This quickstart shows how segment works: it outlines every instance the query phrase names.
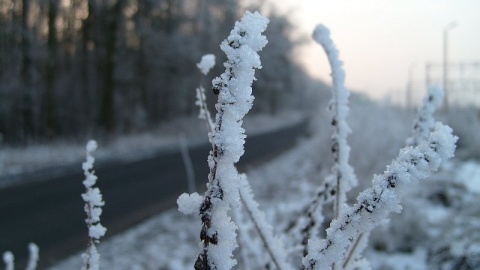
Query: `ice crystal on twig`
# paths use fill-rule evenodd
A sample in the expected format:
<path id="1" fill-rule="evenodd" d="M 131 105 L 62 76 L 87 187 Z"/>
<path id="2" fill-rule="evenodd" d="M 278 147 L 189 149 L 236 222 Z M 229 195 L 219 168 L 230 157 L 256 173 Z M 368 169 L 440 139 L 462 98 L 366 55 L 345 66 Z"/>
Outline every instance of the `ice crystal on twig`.
<path id="1" fill-rule="evenodd" d="M 433 86 L 428 88 L 428 92 L 426 97 L 424 98 L 422 106 L 418 109 L 417 116 L 414 124 L 412 136 L 407 139 L 406 143 L 407 145 L 416 146 L 421 142 L 427 139 L 429 134 L 433 129 L 435 125 L 435 120 L 433 115 L 440 105 L 443 97 L 443 90 L 439 87 Z"/>
<path id="2" fill-rule="evenodd" d="M 329 109 L 332 114 L 331 124 L 334 128 L 334 133 L 332 137 L 332 146 L 331 150 L 335 161 L 332 171 L 332 177 L 335 183 L 336 191 L 334 207 L 335 213 L 335 219 L 340 215 L 341 208 L 346 201 L 346 193 L 358 183 L 353 169 L 349 163 L 350 148 L 347 142 L 347 137 L 351 130 L 346 121 L 349 112 L 348 99 L 350 93 L 345 87 L 345 73 L 342 67 L 343 63 L 339 59 L 338 52 L 331 38 L 329 29 L 322 25 L 318 25 L 315 29 L 313 35 L 313 39 L 322 46 L 328 58 L 332 71 L 332 99 L 329 105 Z"/>
<path id="3" fill-rule="evenodd" d="M 415 147 L 406 147 L 401 150 L 397 159 L 390 164 L 382 175 L 375 175 L 372 183 L 372 187 L 360 193 L 354 206 L 346 208 L 338 219 L 334 220 L 327 231 L 326 239 L 319 241 L 309 241 L 309 254 L 302 260 L 306 269 L 328 269 L 336 262 L 341 262 L 351 243 L 351 239 L 355 239 L 361 234 L 367 233 L 384 220 L 390 212 L 397 212 L 401 211 L 400 201 L 402 196 L 414 182 L 426 178 L 439 168 L 441 162 L 454 156 L 455 144 L 458 138 L 452 134 L 451 128 L 440 123 L 436 123 L 434 129 L 430 134 L 427 140 Z"/>
<path id="4" fill-rule="evenodd" d="M 208 162 L 210 168 L 208 188 L 200 208 L 200 214 L 202 222 L 201 237 L 201 248 L 195 263 L 195 269 L 230 269 L 237 263 L 233 258 L 233 251 L 237 246 L 235 230 L 236 226 L 228 215 L 229 207 L 238 205 L 240 200 L 239 195 L 239 188 L 238 173 L 234 165 L 244 153 L 243 147 L 245 138 L 244 130 L 241 126 L 245 115 L 251 108 L 253 100 L 251 85 L 254 79 L 255 69 L 261 68 L 260 58 L 257 53 L 267 44 L 267 39 L 262 34 L 268 23 L 268 19 L 261 16 L 258 12 L 252 13 L 247 11 L 240 21 L 236 23 L 228 38 L 222 42 L 221 49 L 226 53 L 228 60 L 224 64 L 226 71 L 221 75 L 213 80 L 212 90 L 218 95 L 218 101 L 216 105 L 217 113 L 214 128 L 210 134 L 209 138 L 213 148 L 209 155 Z"/>
<path id="5" fill-rule="evenodd" d="M 8 251 L 7 251 L 3 253 L 3 260 L 5 264 L 5 270 L 14 270 L 14 256 L 12 252 Z"/>
<path id="6" fill-rule="evenodd" d="M 34 243 L 29 243 L 28 247 L 29 251 L 29 258 L 28 263 L 26 267 L 26 270 L 34 270 L 36 269 L 39 257 L 39 247 Z"/>
<path id="7" fill-rule="evenodd" d="M 99 264 L 100 256 L 96 248 L 96 244 L 98 244 L 101 237 L 105 235 L 107 229 L 100 224 L 100 217 L 102 213 L 102 209 L 101 208 L 104 204 L 99 188 L 93 187 L 96 183 L 98 177 L 94 174 L 93 165 L 95 160 L 92 153 L 97 149 L 97 142 L 92 140 L 87 143 L 86 150 L 86 161 L 81 165 L 84 171 L 85 179 L 83 183 L 87 191 L 81 196 L 85 202 L 85 211 L 87 215 L 86 223 L 88 228 L 88 232 L 89 240 L 86 253 L 82 254 L 83 261 L 83 265 L 82 269 L 87 270 L 99 270 Z"/>

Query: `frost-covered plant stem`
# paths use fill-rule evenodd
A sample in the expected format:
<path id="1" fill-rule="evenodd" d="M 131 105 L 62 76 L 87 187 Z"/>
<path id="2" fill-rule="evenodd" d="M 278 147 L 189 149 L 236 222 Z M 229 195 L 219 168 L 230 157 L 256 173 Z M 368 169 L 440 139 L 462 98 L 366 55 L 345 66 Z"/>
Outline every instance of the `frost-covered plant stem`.
<path id="1" fill-rule="evenodd" d="M 252 193 L 250 185 L 245 174 L 243 174 L 239 176 L 240 178 L 240 183 L 239 187 L 240 193 L 240 198 L 242 205 L 247 213 L 249 218 L 258 234 L 274 265 L 279 269 L 293 269 L 286 261 L 286 253 L 283 247 L 283 244 L 275 240 L 273 234 L 271 226 L 266 221 L 264 214 L 260 211 Z M 199 118 L 205 120 L 210 133 L 215 128 L 207 107 L 206 98 L 203 87 L 197 88 L 197 98 L 196 105 L 200 107 Z M 241 232 L 239 232 L 239 237 L 247 238 L 248 236 L 247 228 L 248 224 L 244 223 L 240 224 L 241 222 L 240 212 L 238 212 L 236 207 L 232 213 L 236 222 L 240 222 L 238 227 Z M 208 55 L 202 56 L 202 61 L 197 65 L 205 76 L 208 69 L 207 63 L 214 64 L 214 60 L 207 61 L 208 58 L 213 59 L 215 58 Z M 246 258 L 245 251 L 242 249 L 241 254 L 246 262 Z M 244 239 L 245 244 L 250 244 L 248 239 Z"/>
<path id="2" fill-rule="evenodd" d="M 316 234 L 320 228 L 324 220 L 322 212 L 323 208 L 323 205 L 333 201 L 336 189 L 334 183 L 332 183 L 331 178 L 326 178 L 325 180 L 315 193 L 315 197 L 312 202 L 310 202 L 303 212 L 303 216 L 295 220 L 296 224 L 292 225 L 292 229 L 295 227 L 299 227 L 301 236 L 301 245 L 303 248 L 303 256 L 306 256 L 308 252 L 307 247 L 308 240 L 315 238 Z"/>
<path id="3" fill-rule="evenodd" d="M 14 256 L 12 252 L 8 251 L 7 251 L 3 253 L 3 260 L 5 264 L 5 270 L 14 270 Z"/>
<path id="4" fill-rule="evenodd" d="M 382 175 L 376 175 L 372 182 L 372 187 L 364 191 L 358 196 L 356 204 L 352 207 L 346 207 L 338 219 L 334 220 L 327 231 L 327 238 L 321 241 L 309 241 L 309 253 L 303 260 L 304 269 L 328 269 L 336 262 L 343 261 L 352 239 L 357 238 L 360 234 L 369 232 L 384 220 L 391 211 L 399 212 L 401 208 L 400 204 L 401 197 L 413 182 L 425 178 L 438 169 L 442 161 L 453 157 L 457 137 L 451 134 L 452 130 L 447 126 L 437 123 L 427 140 L 415 147 L 404 147 L 397 158 Z"/>
<path id="5" fill-rule="evenodd" d="M 249 183 L 246 176 L 242 174 L 240 177 L 240 197 L 243 205 L 253 223 L 255 228 L 259 235 L 264 246 L 271 258 L 273 263 L 277 269 L 287 270 L 288 269 L 294 269 L 286 262 L 287 254 L 284 248 L 282 243 L 277 239 L 275 239 L 272 228 L 266 220 L 264 213 L 259 210 L 258 204 L 255 200 Z"/>
<path id="6" fill-rule="evenodd" d="M 195 103 L 200 107 L 200 111 L 199 118 L 201 119 L 205 119 L 207 125 L 207 129 L 210 134 L 212 132 L 214 128 L 214 124 L 211 117 L 210 113 L 207 107 L 206 97 L 205 93 L 205 89 L 201 86 L 200 87 L 196 89 L 197 102 Z"/>
<path id="7" fill-rule="evenodd" d="M 97 178 L 93 170 L 94 158 L 92 154 L 97 149 L 97 142 L 92 140 L 87 143 L 86 150 L 86 161 L 81 165 L 84 171 L 85 179 L 83 183 L 87 191 L 81 196 L 85 202 L 85 211 L 87 214 L 86 225 L 87 223 L 89 240 L 86 253 L 82 254 L 83 262 L 82 270 L 99 270 L 99 262 L 100 256 L 96 248 L 96 244 L 98 244 L 101 237 L 105 235 L 106 230 L 107 229 L 100 224 L 100 216 L 102 212 L 101 208 L 104 204 L 100 191 L 97 187 L 93 187 L 96 183 Z"/>
<path id="8" fill-rule="evenodd" d="M 38 246 L 34 243 L 29 243 L 28 247 L 29 251 L 29 258 L 27 263 L 26 270 L 34 270 L 36 269 L 39 257 L 39 250 Z M 13 254 L 11 251 L 7 251 L 3 253 L 3 260 L 5 264 L 5 270 L 13 270 L 15 269 L 15 265 L 14 263 L 15 259 Z"/>
<path id="9" fill-rule="evenodd" d="M 245 175 L 240 175 L 241 179 L 239 188 L 240 192 L 240 197 L 242 205 L 247 213 L 264 246 L 271 258 L 273 262 L 278 269 L 293 269 L 286 261 L 286 253 L 282 244 L 274 238 L 271 226 L 266 221 L 263 212 L 258 207 L 258 205 L 255 200 L 249 183 Z M 204 107 L 206 102 L 203 98 L 203 100 L 198 100 L 198 104 L 203 104 Z M 246 237 L 247 233 L 246 231 L 239 237 Z M 209 116 L 207 115 L 205 119 L 208 125 Z M 240 219 L 240 215 L 238 212 L 236 221 Z M 248 225 L 244 224 L 242 225 L 246 226 Z"/>
<path id="10" fill-rule="evenodd" d="M 245 138 L 244 130 L 241 126 L 243 117 L 250 110 L 253 100 L 251 85 L 254 79 L 255 68 L 262 68 L 257 52 L 265 46 L 268 40 L 262 35 L 269 21 L 256 12 L 252 13 L 247 11 L 240 21 L 236 23 L 228 38 L 221 45 L 221 49 L 226 53 L 228 60 L 224 65 L 227 69 L 222 75 L 213 80 L 213 91 L 218 94 L 217 112 L 214 130 L 210 134 L 209 139 L 213 146 L 208 159 L 210 170 L 208 187 L 199 210 L 202 222 L 201 236 L 201 248 L 195 263 L 195 269 L 230 269 L 237 263 L 233 258 L 233 250 L 237 245 L 235 237 L 236 226 L 227 214 L 231 206 L 237 206 L 240 200 L 239 195 L 239 188 L 238 173 L 234 165 L 244 153 L 243 147 Z"/>
<path id="11" fill-rule="evenodd" d="M 370 233 L 360 233 L 357 237 L 351 240 L 351 243 L 342 264 L 342 269 L 356 269 L 352 267 L 348 267 L 351 266 L 355 261 L 355 260 L 360 258 L 362 256 L 359 256 L 366 246 L 367 246 L 368 240 Z"/>
<path id="12" fill-rule="evenodd" d="M 406 140 L 406 146 L 416 146 L 420 143 L 427 140 L 429 135 L 433 131 L 435 124 L 435 120 L 433 116 L 434 113 L 438 108 L 443 97 L 443 92 L 441 88 L 434 86 L 428 88 L 427 94 L 423 101 L 422 107 L 419 108 L 417 112 L 417 117 L 414 124 L 412 134 L 413 135 Z M 343 263 L 343 268 L 346 269 L 351 263 L 355 259 L 355 255 L 361 253 L 366 246 L 367 245 L 358 244 L 363 241 L 366 242 L 368 238 L 369 234 L 360 234 L 357 238 L 353 239 L 351 246 Z"/>
<path id="13" fill-rule="evenodd" d="M 207 107 L 206 97 L 205 90 L 201 84 L 200 87 L 196 89 L 196 96 L 197 100 L 195 104 L 200 108 L 199 114 L 199 118 L 206 120 L 208 132 L 211 133 L 214 128 L 214 124 L 211 117 L 210 112 Z M 200 71 L 203 75 L 207 75 L 209 71 L 215 64 L 215 56 L 212 54 L 207 54 L 202 56 L 201 60 L 197 65 Z"/>
<path id="14" fill-rule="evenodd" d="M 29 251 L 29 258 L 26 270 L 34 270 L 36 269 L 39 257 L 39 250 L 38 246 L 34 243 L 29 243 L 28 247 Z"/>
<path id="15" fill-rule="evenodd" d="M 345 79 L 345 73 L 342 67 L 342 63 L 339 59 L 339 54 L 330 36 L 329 30 L 324 25 L 318 25 L 314 31 L 313 35 L 313 39 L 322 46 L 327 56 L 331 68 L 332 86 L 332 98 L 330 102 L 329 107 L 332 117 L 331 124 L 334 130 L 332 137 L 332 145 L 331 149 L 334 159 L 334 163 L 331 174 L 327 177 L 317 191 L 316 196 L 306 210 L 306 220 L 304 224 L 301 228 L 302 239 L 302 244 L 304 247 L 304 257 L 307 252 L 307 240 L 314 238 L 323 220 L 323 216 L 321 215 L 322 205 L 334 200 L 334 218 L 338 218 L 342 209 L 342 205 L 346 203 L 346 193 L 358 183 L 353 169 L 349 163 L 350 148 L 347 142 L 347 136 L 351 131 L 346 121 L 349 109 L 348 104 L 349 91 L 344 87 Z"/>
<path id="16" fill-rule="evenodd" d="M 182 133 L 179 138 L 179 146 L 184 166 L 185 166 L 185 170 L 187 178 L 187 182 L 188 190 L 191 193 L 195 192 L 196 190 L 195 175 L 193 165 L 190 156 L 187 142 L 184 134 Z"/>
<path id="17" fill-rule="evenodd" d="M 348 104 L 349 91 L 344 87 L 345 79 L 345 73 L 342 67 L 343 63 L 339 58 L 339 54 L 331 38 L 329 29 L 322 25 L 317 25 L 313 34 L 313 39 L 322 46 L 326 54 L 331 67 L 332 85 L 332 99 L 329 106 L 332 116 L 331 124 L 334 128 L 334 132 L 332 138 L 333 143 L 331 149 L 335 162 L 333 167 L 331 176 L 334 180 L 336 191 L 334 203 L 334 218 L 338 218 L 341 213 L 342 206 L 346 201 L 346 193 L 357 184 L 357 181 L 352 168 L 349 163 L 350 148 L 347 142 L 347 136 L 351 131 L 346 121 L 349 109 Z"/>
<path id="18" fill-rule="evenodd" d="M 429 134 L 433 129 L 435 125 L 435 120 L 433 115 L 440 105 L 443 98 L 443 91 L 440 87 L 432 86 L 428 88 L 427 94 L 424 99 L 422 106 L 418 109 L 416 118 L 413 129 L 412 136 L 407 139 L 406 143 L 407 145 L 416 146 L 421 142 L 427 139 Z"/>

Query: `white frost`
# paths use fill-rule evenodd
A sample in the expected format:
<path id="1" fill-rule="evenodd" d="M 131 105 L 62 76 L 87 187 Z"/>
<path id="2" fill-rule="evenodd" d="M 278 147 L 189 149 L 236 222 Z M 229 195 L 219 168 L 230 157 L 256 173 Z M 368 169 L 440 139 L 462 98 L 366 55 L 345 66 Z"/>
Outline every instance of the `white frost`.
<path id="1" fill-rule="evenodd" d="M 480 194 L 480 164 L 477 163 L 472 161 L 467 162 L 461 166 L 457 174 L 456 173 L 455 181 L 460 184 L 464 186 L 469 192 L 473 193 Z"/>
<path id="2" fill-rule="evenodd" d="M 202 74 L 207 75 L 211 68 L 213 68 L 215 64 L 215 55 L 211 54 L 207 54 L 203 56 L 202 57 L 200 63 L 197 63 L 197 67 L 198 67 Z"/>
<path id="3" fill-rule="evenodd" d="M 234 165 L 244 153 L 245 131 L 242 127 L 243 118 L 252 106 L 253 99 L 251 86 L 254 80 L 255 69 L 261 68 L 260 58 L 257 52 L 267 44 L 267 38 L 261 34 L 266 28 L 269 21 L 257 12 L 253 13 L 247 11 L 240 21 L 236 23 L 228 38 L 222 42 L 220 47 L 225 53 L 228 60 L 224 64 L 226 71 L 212 81 L 214 93 L 218 93 L 217 111 L 214 128 L 208 135 L 213 148 L 208 159 L 210 169 L 208 189 L 204 197 L 200 211 L 202 221 L 201 248 L 195 263 L 195 268 L 230 269 L 237 263 L 233 256 L 233 250 L 237 247 L 236 232 L 237 227 L 228 215 L 230 208 L 238 206 L 240 202 L 238 173 Z"/>
<path id="4" fill-rule="evenodd" d="M 246 210 L 249 214 L 254 224 L 256 229 L 261 236 L 262 241 L 270 256 L 275 265 L 280 269 L 284 269 L 285 270 L 294 268 L 287 262 L 287 253 L 281 240 L 275 237 L 271 225 L 267 221 L 264 213 L 259 209 L 258 204 L 255 200 L 250 186 L 247 178 L 245 174 L 241 174 L 240 177 L 240 191 L 242 200 L 244 204 Z"/>
<path id="5" fill-rule="evenodd" d="M 96 223 L 98 224 L 92 225 L 89 229 L 89 237 L 96 239 L 98 239 L 104 236 L 106 232 L 106 228 L 101 225 L 102 224 Z"/>
<path id="6" fill-rule="evenodd" d="M 82 256 L 84 263 L 82 269 L 94 270 L 99 269 L 99 258 L 100 256 L 97 251 L 95 244 L 99 243 L 99 239 L 105 235 L 107 229 L 100 224 L 100 217 L 102 213 L 101 207 L 104 203 L 101 192 L 97 187 L 93 187 L 96 183 L 97 178 L 94 173 L 93 169 L 94 161 L 93 153 L 97 147 L 96 141 L 92 140 L 87 143 L 86 150 L 86 161 L 81 165 L 84 171 L 85 179 L 83 183 L 87 191 L 81 196 L 85 202 L 85 211 L 87 215 L 86 223 L 88 228 L 89 241 L 87 251 Z"/>
<path id="7" fill-rule="evenodd" d="M 189 215 L 194 213 L 198 213 L 201 204 L 203 200 L 203 197 L 198 194 L 197 192 L 190 194 L 185 193 L 181 194 L 177 200 L 178 210 L 182 213 L 186 215 Z"/>
<path id="8" fill-rule="evenodd" d="M 7 251 L 3 253 L 3 260 L 5 264 L 5 270 L 14 270 L 14 256 L 12 252 L 8 251 Z"/>
<path id="9" fill-rule="evenodd" d="M 331 123 L 334 128 L 334 133 L 332 137 L 333 144 L 332 149 L 333 154 L 336 160 L 332 170 L 332 175 L 336 182 L 337 190 L 335 206 L 335 217 L 339 214 L 342 206 L 346 201 L 346 193 L 353 187 L 357 185 L 357 179 L 355 175 L 354 170 L 349 163 L 350 149 L 347 141 L 347 137 L 351 130 L 347 123 L 346 119 L 348 115 L 349 109 L 348 100 L 350 93 L 345 86 L 345 72 L 343 69 L 343 63 L 339 58 L 339 53 L 330 37 L 330 32 L 328 28 L 321 24 L 316 26 L 312 36 L 314 40 L 322 46 L 328 58 L 332 71 L 332 99 L 329 106 L 332 116 L 332 121 Z"/>
<path id="10" fill-rule="evenodd" d="M 26 270 L 34 270 L 37 268 L 37 264 L 39 257 L 39 247 L 34 243 L 29 243 L 28 247 L 29 251 L 29 258 L 28 263 L 26 267 Z"/>
<path id="11" fill-rule="evenodd" d="M 306 269 L 329 269 L 334 262 L 340 261 L 350 244 L 350 238 L 356 238 L 360 234 L 369 232 L 376 226 L 382 223 L 387 217 L 390 212 L 397 212 L 401 210 L 400 201 L 403 194 L 417 180 L 424 179 L 439 168 L 441 162 L 454 156 L 455 144 L 458 138 L 452 135 L 452 129 L 438 122 L 427 140 L 415 147 L 407 147 L 401 150 L 398 157 L 387 169 L 382 175 L 376 175 L 372 182 L 372 187 L 359 194 L 356 205 L 345 210 L 340 217 L 332 222 L 327 232 L 327 238 L 321 241 L 309 241 L 309 254 L 302 260 Z"/>
<path id="12" fill-rule="evenodd" d="M 93 245 L 89 247 L 89 252 L 81 255 L 84 263 L 84 265 L 81 270 L 99 270 L 100 260 L 100 256 L 95 245 Z"/>
<path id="13" fill-rule="evenodd" d="M 435 120 L 433 116 L 434 113 L 438 108 L 443 98 L 444 93 L 442 89 L 436 86 L 428 87 L 428 92 L 426 96 L 423 101 L 422 107 L 418 108 L 417 117 L 413 129 L 413 135 L 406 140 L 407 145 L 415 146 L 428 138 L 429 134 L 433 129 L 435 125 Z"/>

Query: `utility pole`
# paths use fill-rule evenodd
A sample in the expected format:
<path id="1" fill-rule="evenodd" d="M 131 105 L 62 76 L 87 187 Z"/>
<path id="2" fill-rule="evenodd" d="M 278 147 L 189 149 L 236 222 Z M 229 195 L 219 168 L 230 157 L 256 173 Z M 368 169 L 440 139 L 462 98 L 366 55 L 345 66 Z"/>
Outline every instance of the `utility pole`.
<path id="1" fill-rule="evenodd" d="M 414 64 L 416 63 L 413 63 L 409 65 L 408 76 L 407 88 L 406 97 L 406 107 L 409 111 L 412 107 L 413 109 L 412 101 L 413 83 L 413 71 L 416 65 Z"/>
<path id="2" fill-rule="evenodd" d="M 425 84 L 426 88 L 424 89 L 428 89 L 431 85 L 432 81 L 431 83 L 431 76 L 430 71 L 431 73 L 432 64 L 428 62 L 425 65 Z"/>
<path id="3" fill-rule="evenodd" d="M 448 86 L 449 82 L 448 77 L 448 32 L 456 27 L 457 25 L 455 21 L 453 21 L 444 27 L 443 32 L 443 81 L 444 99 L 445 103 L 444 107 L 446 112 L 448 112 L 449 108 L 449 101 L 450 95 Z"/>

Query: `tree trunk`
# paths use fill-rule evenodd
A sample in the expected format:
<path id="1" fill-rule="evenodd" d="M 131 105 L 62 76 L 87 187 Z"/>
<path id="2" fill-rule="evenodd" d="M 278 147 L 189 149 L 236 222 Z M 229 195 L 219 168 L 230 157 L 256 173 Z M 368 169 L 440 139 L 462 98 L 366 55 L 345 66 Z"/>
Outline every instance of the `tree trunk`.
<path id="1" fill-rule="evenodd" d="M 107 11 L 107 17 L 106 42 L 105 47 L 106 51 L 105 60 L 105 82 L 101 98 L 100 121 L 101 126 L 104 127 L 107 132 L 112 132 L 115 128 L 115 113 L 114 109 L 115 87 L 115 80 L 114 76 L 115 66 L 115 60 L 117 37 L 117 32 L 122 14 L 123 0 L 118 0 L 114 5 L 111 11 Z"/>
<path id="2" fill-rule="evenodd" d="M 23 93 L 20 108 L 22 119 L 23 128 L 22 135 L 24 140 L 29 140 L 34 139 L 35 135 L 34 115 L 33 110 L 32 76 L 31 72 L 32 60 L 31 55 L 30 28 L 28 24 L 29 6 L 29 0 L 22 0 L 22 6 L 21 23 L 22 29 L 21 40 L 22 62 L 21 76 L 23 84 Z"/>
<path id="3" fill-rule="evenodd" d="M 91 104 L 91 89 L 94 87 L 91 69 L 96 67 L 92 61 L 92 56 L 95 55 L 95 50 L 98 48 L 94 38 L 94 28 L 96 17 L 95 15 L 96 9 L 94 0 L 87 0 L 87 8 L 88 14 L 82 23 L 82 54 L 81 65 L 82 91 L 83 105 L 82 103 L 83 111 L 83 118 L 81 121 L 86 130 L 84 130 L 87 136 L 93 131 L 93 107 Z"/>
<path id="4" fill-rule="evenodd" d="M 57 46 L 56 31 L 56 27 L 55 23 L 57 15 L 57 0 L 49 0 L 48 19 L 48 38 L 47 42 L 48 50 L 48 58 L 46 80 L 45 105 L 46 135 L 50 138 L 55 137 L 57 130 L 57 125 L 55 117 L 55 92 L 56 70 L 56 64 L 57 60 L 56 53 Z"/>

